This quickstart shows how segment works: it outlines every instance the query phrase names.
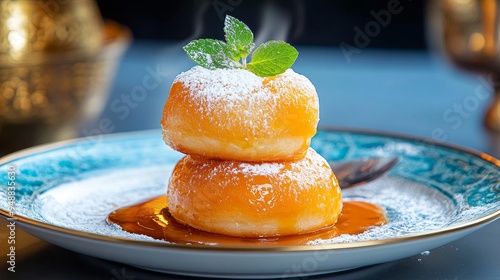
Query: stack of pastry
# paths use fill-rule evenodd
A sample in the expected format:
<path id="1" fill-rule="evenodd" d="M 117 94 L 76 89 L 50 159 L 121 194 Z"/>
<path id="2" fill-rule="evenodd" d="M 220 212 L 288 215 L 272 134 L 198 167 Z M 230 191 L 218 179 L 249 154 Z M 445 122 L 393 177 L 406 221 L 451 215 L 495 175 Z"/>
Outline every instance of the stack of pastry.
<path id="1" fill-rule="evenodd" d="M 336 179 L 327 162 L 310 147 L 310 141 L 316 132 L 319 116 L 319 105 L 316 90 L 309 80 L 290 69 L 281 74 L 269 77 L 260 77 L 244 69 L 219 69 L 211 70 L 197 66 L 178 75 L 172 85 L 169 97 L 165 105 L 161 122 L 163 137 L 166 143 L 174 149 L 187 154 L 175 167 L 169 183 L 167 194 L 169 211 L 176 220 L 199 230 L 239 237 L 263 237 L 299 234 L 326 228 L 335 224 L 342 208 L 341 192 Z"/>

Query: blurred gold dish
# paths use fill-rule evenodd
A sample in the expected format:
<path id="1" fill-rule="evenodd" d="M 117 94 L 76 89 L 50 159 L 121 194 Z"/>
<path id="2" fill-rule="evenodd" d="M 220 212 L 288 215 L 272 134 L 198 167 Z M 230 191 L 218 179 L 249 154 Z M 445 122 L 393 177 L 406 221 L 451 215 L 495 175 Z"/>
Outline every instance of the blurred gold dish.
<path id="1" fill-rule="evenodd" d="M 451 63 L 461 69 L 477 74 L 483 75 L 493 89 L 493 95 L 484 118 L 484 124 L 493 131 L 500 132 L 500 43 L 498 36 L 500 29 L 500 6 L 498 1 L 484 0 L 434 0 L 428 2 L 428 29 L 430 42 L 435 48 L 443 53 Z M 487 100 L 485 95 L 479 100 Z"/>
<path id="2" fill-rule="evenodd" d="M 77 136 L 78 124 L 99 114 L 105 103 L 109 84 L 112 79 L 116 64 L 130 41 L 130 32 L 125 28 L 113 22 L 103 22 L 95 3 L 89 0 L 61 1 L 1 1 L 0 6 L 0 141 L 2 148 L 12 150 L 44 142 L 53 141 Z"/>
<path id="3" fill-rule="evenodd" d="M 3 62 L 5 54 L 16 60 L 25 60 L 40 55 L 44 56 L 49 53 L 58 53 L 70 51 L 77 51 L 82 53 L 93 54 L 99 50 L 104 36 L 101 32 L 103 24 L 99 11 L 93 0 L 30 0 L 18 1 L 9 0 L 0 2 L 0 52 Z"/>

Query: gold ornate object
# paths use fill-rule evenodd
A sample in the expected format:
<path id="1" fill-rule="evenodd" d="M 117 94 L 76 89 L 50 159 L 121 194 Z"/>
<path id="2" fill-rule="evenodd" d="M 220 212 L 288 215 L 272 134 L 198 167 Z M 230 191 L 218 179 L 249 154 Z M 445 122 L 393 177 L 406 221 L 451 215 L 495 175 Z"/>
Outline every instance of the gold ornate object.
<path id="1" fill-rule="evenodd" d="M 53 141 L 77 136 L 79 123 L 97 116 L 101 111 L 107 98 L 108 87 L 112 78 L 116 64 L 130 41 L 130 34 L 128 30 L 113 22 L 103 22 L 95 3 L 91 0 L 1 0 L 0 5 L 0 153 L 44 142 Z"/>
<path id="2" fill-rule="evenodd" d="M 428 11 L 430 32 L 443 50 L 450 61 L 455 65 L 465 70 L 487 75 L 494 90 L 494 96 L 484 120 L 486 126 L 495 131 L 500 132 L 500 37 L 500 1 L 496 0 L 431 0 Z"/>

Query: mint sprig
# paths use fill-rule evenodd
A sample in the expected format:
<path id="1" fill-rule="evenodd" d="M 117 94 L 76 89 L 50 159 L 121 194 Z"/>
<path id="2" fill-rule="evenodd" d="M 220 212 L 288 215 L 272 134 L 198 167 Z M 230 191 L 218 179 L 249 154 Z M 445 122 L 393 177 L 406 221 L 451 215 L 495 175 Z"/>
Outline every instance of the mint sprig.
<path id="1" fill-rule="evenodd" d="M 183 47 L 189 57 L 199 65 L 208 69 L 232 69 L 241 68 L 246 69 L 261 77 L 274 76 L 282 73 L 292 66 L 298 55 L 298 51 L 292 46 L 282 41 L 270 41 L 261 45 L 252 53 L 255 46 L 253 33 L 248 26 L 239 20 L 231 16 L 227 15 L 224 22 L 225 42 L 220 40 L 210 39 L 203 39 L 195 40 Z M 251 55 L 251 61 L 247 64 L 247 58 Z"/>

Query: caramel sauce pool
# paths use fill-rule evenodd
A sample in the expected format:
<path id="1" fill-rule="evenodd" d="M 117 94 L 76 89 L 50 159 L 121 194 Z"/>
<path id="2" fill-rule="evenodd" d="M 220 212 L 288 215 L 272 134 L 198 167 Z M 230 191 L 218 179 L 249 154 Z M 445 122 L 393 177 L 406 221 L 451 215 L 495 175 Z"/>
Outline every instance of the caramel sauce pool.
<path id="1" fill-rule="evenodd" d="M 336 224 L 332 227 L 309 233 L 297 235 L 260 238 L 244 238 L 234 237 L 211 233 L 195 229 L 177 222 L 169 213 L 166 204 L 166 196 L 161 196 L 141 203 L 119 209 L 108 215 L 108 221 L 118 225 L 125 231 L 132 233 L 146 235 L 156 239 L 159 239 L 178 244 L 222 245 L 225 246 L 241 246 L 276 245 L 280 246 L 291 245 L 303 245 L 310 241 L 318 239 L 330 239 L 343 234 L 357 234 L 365 231 L 372 227 L 379 226 L 387 223 L 387 219 L 384 214 L 384 210 L 378 206 L 370 203 L 358 201 L 344 201 L 342 212 Z"/>

